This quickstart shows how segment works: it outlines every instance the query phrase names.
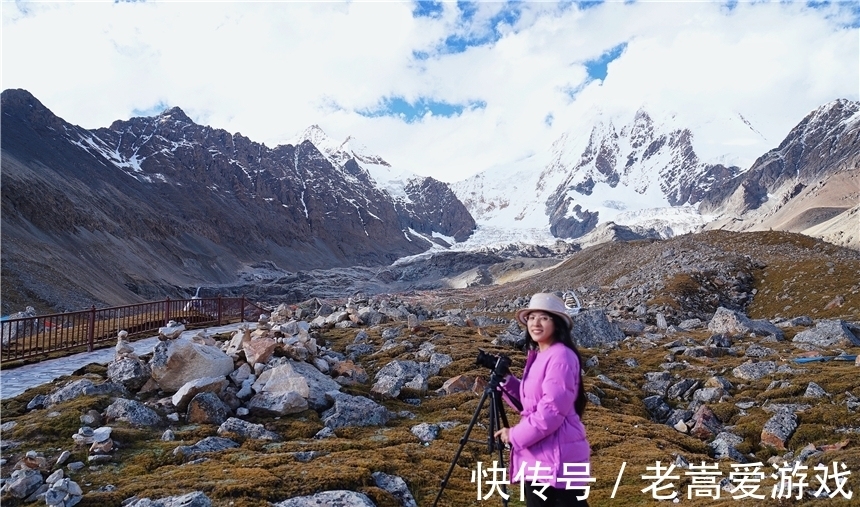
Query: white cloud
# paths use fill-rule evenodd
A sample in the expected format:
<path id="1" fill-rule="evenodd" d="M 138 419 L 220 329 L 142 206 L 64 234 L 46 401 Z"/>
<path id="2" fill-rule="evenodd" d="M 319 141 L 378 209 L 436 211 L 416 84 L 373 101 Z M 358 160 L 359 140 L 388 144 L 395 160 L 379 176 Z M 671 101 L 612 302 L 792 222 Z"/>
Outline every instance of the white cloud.
<path id="1" fill-rule="evenodd" d="M 444 2 L 441 16 L 413 18 L 411 3 L 399 2 L 157 3 L 2 3 L 2 88 L 25 88 L 65 120 L 89 128 L 104 127 L 162 103 L 183 108 L 196 122 L 247 136 L 270 147 L 285 142 L 311 124 L 318 124 L 335 140 L 351 135 L 399 168 L 453 182 L 483 170 L 544 153 L 561 132 L 576 128 L 586 111 L 598 107 L 610 114 L 629 114 L 643 106 L 656 113 L 677 113 L 677 120 L 698 126 L 706 154 L 737 150 L 737 160 L 746 162 L 773 146 L 811 109 L 836 98 L 858 99 L 858 40 L 857 19 L 840 4 L 815 9 L 793 4 L 738 4 L 731 10 L 717 3 L 606 3 L 581 11 L 545 3 L 522 3 L 519 18 L 494 30 L 485 21 L 497 18 L 504 3 L 479 3 L 472 19 L 464 22 L 454 3 Z M 409 124 L 394 118 L 367 118 L 356 113 L 395 95 L 411 101 L 421 97 L 458 105 L 482 100 L 487 106 L 448 119 L 434 114 Z M 572 103 L 566 91 L 582 86 L 587 78 L 582 63 L 624 42 L 626 51 L 609 65 L 606 81 L 587 84 Z M 498 41 L 457 53 L 436 53 L 449 35 L 484 38 L 501 33 Z M 741 113 L 762 135 L 723 133 L 719 121 Z M 431 55 L 425 60 L 413 58 L 414 51 Z"/>

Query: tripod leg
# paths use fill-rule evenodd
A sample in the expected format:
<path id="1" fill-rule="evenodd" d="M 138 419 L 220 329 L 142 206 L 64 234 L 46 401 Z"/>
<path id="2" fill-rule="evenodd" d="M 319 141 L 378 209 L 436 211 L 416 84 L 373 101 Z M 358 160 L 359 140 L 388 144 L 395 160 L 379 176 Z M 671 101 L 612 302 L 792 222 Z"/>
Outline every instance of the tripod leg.
<path id="1" fill-rule="evenodd" d="M 493 391 L 493 396 L 491 409 L 494 413 L 495 421 L 493 424 L 499 429 L 509 427 L 502 403 L 501 394 L 499 391 Z M 504 453 L 504 446 L 500 436 L 496 442 L 498 447 L 499 463 L 502 468 L 505 468 Z M 503 499 L 503 506 L 508 507 L 509 497 L 507 491 L 507 486 L 503 482 L 502 486 L 502 490 L 504 494 Z M 494 436 L 491 432 L 491 438 Z"/>
<path id="2" fill-rule="evenodd" d="M 441 486 L 433 503 L 433 507 L 435 507 L 440 499 L 444 489 L 447 485 L 449 479 L 465 445 L 468 441 L 470 433 L 476 422 L 482 409 L 487 397 L 491 391 L 485 389 L 467 428 L 462 438 L 460 439 L 459 446 L 444 478 L 441 482 Z"/>

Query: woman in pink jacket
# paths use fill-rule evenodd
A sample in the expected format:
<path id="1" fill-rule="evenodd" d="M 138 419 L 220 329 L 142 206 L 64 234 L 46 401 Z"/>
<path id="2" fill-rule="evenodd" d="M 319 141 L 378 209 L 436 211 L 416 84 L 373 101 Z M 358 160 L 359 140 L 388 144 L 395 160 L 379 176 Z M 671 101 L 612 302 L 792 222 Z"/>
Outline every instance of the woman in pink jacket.
<path id="1" fill-rule="evenodd" d="M 538 293 L 531 298 L 529 307 L 518 311 L 516 315 L 517 320 L 526 327 L 526 345 L 528 352 L 522 381 L 509 374 L 501 386 L 504 396 L 518 399 L 522 406 L 520 422 L 512 427 L 500 429 L 495 435 L 511 447 L 511 482 L 520 484 L 524 489 L 527 506 L 587 506 L 586 499 L 590 481 L 590 448 L 581 418 L 587 400 L 583 392 L 580 356 L 571 337 L 572 322 L 561 299 L 551 293 Z"/>

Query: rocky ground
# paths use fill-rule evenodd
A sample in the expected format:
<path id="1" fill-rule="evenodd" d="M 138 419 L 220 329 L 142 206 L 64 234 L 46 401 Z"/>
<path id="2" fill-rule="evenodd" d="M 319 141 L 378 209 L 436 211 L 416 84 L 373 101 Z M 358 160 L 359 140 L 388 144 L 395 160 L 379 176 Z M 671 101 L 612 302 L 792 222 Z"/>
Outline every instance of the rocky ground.
<path id="1" fill-rule="evenodd" d="M 335 495 L 343 505 L 432 505 L 478 404 L 490 371 L 475 362 L 479 350 L 511 356 L 515 373 L 520 374 L 525 355 L 514 346 L 521 332 L 512 317 L 534 291 L 576 291 L 584 308 L 576 317 L 576 332 L 585 364 L 584 383 L 590 401 L 584 419 L 592 449 L 590 505 L 651 505 L 674 490 L 685 505 L 853 505 L 860 493 L 860 365 L 855 357 L 860 351 L 860 254 L 797 235 L 778 233 L 735 234 L 715 231 L 671 240 L 599 245 L 573 254 L 560 265 L 503 285 L 310 300 L 299 305 L 273 304 L 270 319 L 233 336 L 200 336 L 186 344 L 166 338 L 151 357 L 131 358 L 119 342 L 116 360 L 107 366 L 91 365 L 67 379 L 31 390 L 2 404 L 3 505 L 56 501 L 58 505 L 315 505 Z M 481 500 L 471 474 L 499 457 L 487 452 L 487 413 L 482 411 L 469 435 L 478 442 L 465 444 L 437 505 L 491 505 L 501 503 L 498 493 Z M 673 467 L 666 490 L 648 489 L 656 466 Z M 757 491 L 733 481 L 744 469 L 761 473 Z"/>

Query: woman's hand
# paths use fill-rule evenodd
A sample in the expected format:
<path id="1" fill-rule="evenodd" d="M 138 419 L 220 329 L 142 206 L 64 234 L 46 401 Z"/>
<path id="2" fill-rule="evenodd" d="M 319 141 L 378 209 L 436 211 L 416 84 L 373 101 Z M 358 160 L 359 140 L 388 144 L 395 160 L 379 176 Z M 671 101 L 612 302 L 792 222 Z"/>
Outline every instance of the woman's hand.
<path id="1" fill-rule="evenodd" d="M 500 438 L 503 443 L 507 445 L 510 443 L 509 438 L 509 433 L 510 429 L 508 428 L 501 428 L 501 429 L 495 432 L 494 435 L 495 438 Z"/>

